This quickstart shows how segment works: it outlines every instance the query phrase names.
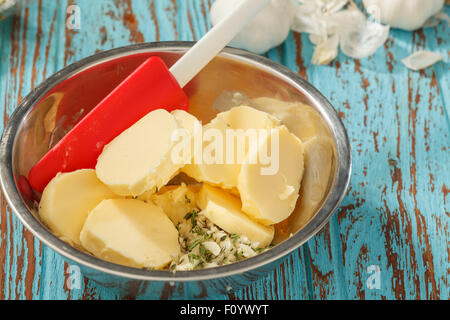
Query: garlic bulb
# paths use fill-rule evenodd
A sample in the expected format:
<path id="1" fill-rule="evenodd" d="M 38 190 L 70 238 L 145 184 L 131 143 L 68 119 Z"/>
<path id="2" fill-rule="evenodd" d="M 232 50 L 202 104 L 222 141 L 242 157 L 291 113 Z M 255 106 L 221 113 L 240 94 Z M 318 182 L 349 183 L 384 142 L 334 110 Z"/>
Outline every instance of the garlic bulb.
<path id="1" fill-rule="evenodd" d="M 375 16 L 379 16 L 382 23 L 389 25 L 392 27 L 407 30 L 415 30 L 421 28 L 432 17 L 441 11 L 444 5 L 444 0 L 363 0 L 363 4 L 368 12 Z"/>
<path id="2" fill-rule="evenodd" d="M 385 43 L 389 36 L 390 27 L 382 25 L 376 22 L 366 21 L 366 23 L 362 24 L 359 28 L 343 34 L 341 38 L 340 48 L 344 54 L 353 58 L 360 59 L 373 55 L 377 49 Z"/>
<path id="3" fill-rule="evenodd" d="M 296 0 L 272 0 L 272 2 L 261 12 L 234 38 L 230 45 L 239 48 L 248 50 L 258 54 L 262 54 L 284 42 L 288 36 L 290 31 L 295 12 Z M 211 8 L 210 17 L 213 26 L 219 23 L 241 0 L 216 0 Z"/>

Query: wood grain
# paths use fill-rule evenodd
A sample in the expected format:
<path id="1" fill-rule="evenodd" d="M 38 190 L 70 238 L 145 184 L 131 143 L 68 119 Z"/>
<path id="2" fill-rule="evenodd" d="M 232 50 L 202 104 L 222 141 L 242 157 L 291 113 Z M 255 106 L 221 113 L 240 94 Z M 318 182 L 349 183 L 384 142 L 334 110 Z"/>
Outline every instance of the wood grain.
<path id="1" fill-rule="evenodd" d="M 347 128 L 353 148 L 354 166 L 350 188 L 340 208 L 325 228 L 305 245 L 291 254 L 276 271 L 246 288 L 226 295 L 202 298 L 230 299 L 449 299 L 450 139 L 449 135 L 450 89 L 449 78 L 449 28 L 443 23 L 436 27 L 414 32 L 392 31 L 389 41 L 370 58 L 354 60 L 342 55 L 329 66 L 311 66 L 312 46 L 306 35 L 291 34 L 283 45 L 270 51 L 267 56 L 297 72 L 322 91 L 335 107 Z M 0 72 L 1 130 L 22 98 L 44 79 L 67 65 L 97 52 L 134 43 L 171 40 L 197 40 L 211 27 L 208 13 L 213 0 L 58 0 L 28 0 L 19 14 L 0 23 Z M 33 237 L 10 211 L 2 196 L 0 219 L 0 299 L 104 299 L 141 298 L 145 288 L 136 288 L 134 296 L 123 296 L 115 289 L 101 287 L 85 278 L 80 289 L 69 289 L 67 283 L 69 266 L 62 258 Z M 445 61 L 421 72 L 408 71 L 399 61 L 413 52 L 424 49 L 444 53 Z M 79 5 L 81 12 L 81 30 L 66 29 L 67 10 L 68 5 Z M 184 299 L 183 285 L 165 290 L 162 296 L 156 292 L 149 298 L 158 299 Z M 380 289 L 371 288 L 366 284 L 371 274 L 367 268 L 374 265 L 380 269 Z"/>

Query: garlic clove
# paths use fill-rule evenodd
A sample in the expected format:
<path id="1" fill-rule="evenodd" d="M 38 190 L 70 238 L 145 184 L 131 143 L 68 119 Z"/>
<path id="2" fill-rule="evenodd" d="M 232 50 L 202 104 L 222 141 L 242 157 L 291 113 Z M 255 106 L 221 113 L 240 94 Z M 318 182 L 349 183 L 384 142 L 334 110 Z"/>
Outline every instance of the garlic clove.
<path id="1" fill-rule="evenodd" d="M 417 52 L 402 60 L 401 60 L 404 65 L 410 69 L 416 71 L 424 69 L 429 67 L 438 62 L 443 60 L 444 56 L 441 54 L 436 53 L 428 51 L 419 51 Z"/>
<path id="2" fill-rule="evenodd" d="M 338 54 L 339 44 L 339 35 L 335 34 L 328 39 L 322 43 L 316 46 L 312 59 L 312 63 L 316 65 L 324 65 L 328 64 L 336 58 Z"/>

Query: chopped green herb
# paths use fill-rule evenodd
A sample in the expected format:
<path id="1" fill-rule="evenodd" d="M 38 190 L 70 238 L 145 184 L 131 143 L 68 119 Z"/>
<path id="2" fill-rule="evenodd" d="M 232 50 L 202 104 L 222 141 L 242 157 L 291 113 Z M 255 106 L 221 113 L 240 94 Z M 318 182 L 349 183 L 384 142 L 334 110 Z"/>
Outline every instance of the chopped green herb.
<path id="1" fill-rule="evenodd" d="M 194 227 L 198 224 L 197 223 L 196 219 L 200 211 L 194 210 L 190 212 L 186 214 L 187 215 L 183 218 L 186 220 L 191 220 L 192 227 Z"/>
<path id="2" fill-rule="evenodd" d="M 206 247 L 205 249 L 204 245 L 201 244 L 199 248 L 200 255 L 202 255 L 202 256 L 206 254 Z"/>
<path id="3" fill-rule="evenodd" d="M 238 262 L 239 261 L 242 260 L 243 256 L 243 252 L 241 251 L 240 251 L 236 254 L 236 258 Z"/>
<path id="4" fill-rule="evenodd" d="M 190 262 L 193 263 L 194 263 L 195 260 L 201 260 L 201 257 L 197 256 L 199 255 L 193 254 L 189 254 L 188 257 Z"/>
<path id="5" fill-rule="evenodd" d="M 212 238 L 212 234 L 206 234 L 204 237 L 204 241 L 210 240 Z"/>
<path id="6" fill-rule="evenodd" d="M 192 229 L 192 233 L 193 232 L 200 236 L 204 236 L 205 235 L 205 231 L 204 231 L 197 225 Z"/>
<path id="7" fill-rule="evenodd" d="M 212 253 L 208 250 L 206 248 L 203 244 L 201 244 L 199 250 L 201 257 L 202 258 L 204 262 L 211 262 L 211 261 L 213 257 Z"/>
<path id="8" fill-rule="evenodd" d="M 260 248 L 256 248 L 255 244 L 245 237 L 239 234 L 230 234 L 222 229 L 214 225 L 204 216 L 200 215 L 202 212 L 196 208 L 185 214 L 183 221 L 177 227 L 180 233 L 179 241 L 184 257 L 184 263 L 181 259 L 177 262 L 173 263 L 176 271 L 178 266 L 189 262 L 190 268 L 195 270 L 210 267 L 224 265 L 244 260 L 247 254 L 242 250 L 242 245 L 251 247 L 255 253 L 262 253 L 271 247 Z M 212 251 L 209 250 L 209 240 L 219 245 L 220 253 L 215 255 L 216 248 L 211 247 Z M 186 203 L 189 203 L 189 197 L 185 196 Z"/>
<path id="9" fill-rule="evenodd" d="M 202 239 L 198 239 L 192 243 L 188 248 L 190 250 L 192 250 L 199 245 L 202 241 Z"/>
<path id="10" fill-rule="evenodd" d="M 257 248 L 256 251 L 258 254 L 263 252 L 267 249 L 265 248 Z"/>
<path id="11" fill-rule="evenodd" d="M 234 244 L 238 239 L 239 241 L 240 235 L 234 234 L 232 236 L 231 234 L 231 239 Z"/>

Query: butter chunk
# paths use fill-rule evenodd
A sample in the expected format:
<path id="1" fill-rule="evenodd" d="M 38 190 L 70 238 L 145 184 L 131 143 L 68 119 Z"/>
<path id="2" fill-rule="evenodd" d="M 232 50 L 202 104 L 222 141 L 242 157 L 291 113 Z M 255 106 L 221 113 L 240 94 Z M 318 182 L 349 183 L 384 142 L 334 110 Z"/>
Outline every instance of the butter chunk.
<path id="1" fill-rule="evenodd" d="M 261 129 L 273 129 L 281 124 L 279 120 L 265 112 L 263 112 L 247 106 L 240 106 L 218 114 L 209 124 L 204 127 L 204 133 L 211 129 L 218 130 L 223 138 L 223 164 L 214 163 L 212 164 L 206 162 L 200 163 L 196 162 L 183 168 L 182 171 L 199 182 L 206 182 L 222 188 L 231 190 L 237 188 L 238 182 L 238 177 L 250 143 L 251 143 L 246 135 L 246 130 L 250 129 L 256 132 Z M 227 130 L 235 135 L 234 140 L 234 149 L 227 145 Z M 245 150 L 238 150 L 238 138 L 245 142 Z M 228 156 L 234 160 L 231 162 L 227 162 L 227 154 L 231 149 L 234 154 Z M 207 141 L 203 146 L 203 151 L 207 148 L 209 144 Z M 243 154 L 242 161 L 239 157 L 239 153 Z"/>
<path id="2" fill-rule="evenodd" d="M 162 210 L 155 205 L 132 199 L 117 199 L 102 201 L 89 215 L 81 232 L 80 238 L 83 247 L 97 257 L 114 263 L 139 268 L 146 268 L 161 269 L 168 265 L 181 252 L 178 240 L 178 232 L 172 223 Z"/>
<path id="3" fill-rule="evenodd" d="M 161 191 L 156 194 L 151 195 L 149 199 L 151 201 L 163 210 L 174 224 L 177 225 L 182 222 L 187 213 L 197 210 L 196 199 L 196 194 L 193 189 L 185 185 L 187 184 L 183 184 L 179 186 L 172 186 L 164 187 Z"/>
<path id="4" fill-rule="evenodd" d="M 298 197 L 304 169 L 304 146 L 300 139 L 289 132 L 285 126 L 273 130 L 266 140 L 260 142 L 256 151 L 248 154 L 247 162 L 243 165 L 239 177 L 239 183 L 238 187 L 243 205 L 242 210 L 247 214 L 257 221 L 265 225 L 270 225 L 278 223 L 289 217 L 295 208 Z M 262 163 L 259 156 L 260 150 L 271 150 L 271 143 L 278 137 L 279 148 L 278 157 L 278 168 L 274 168 L 273 172 L 263 172 L 264 169 L 268 169 L 269 166 Z M 275 161 L 275 157 L 271 153 L 272 161 Z"/>
<path id="5" fill-rule="evenodd" d="M 198 199 L 198 204 L 205 216 L 212 222 L 222 229 L 230 233 L 245 236 L 250 240 L 254 242 L 258 242 L 259 247 L 266 247 L 271 244 L 274 236 L 274 226 L 264 226 L 254 221 L 241 211 L 241 201 L 236 197 L 221 189 L 204 184 L 200 192 Z"/>
<path id="6" fill-rule="evenodd" d="M 183 110 L 175 110 L 170 113 L 175 117 L 175 118 L 178 123 L 179 127 L 183 128 L 193 137 L 195 133 L 196 127 L 200 128 L 201 124 L 199 120 L 194 116 Z"/>
<path id="7" fill-rule="evenodd" d="M 172 149 L 175 143 L 172 138 L 175 132 L 179 127 L 174 116 L 165 110 L 159 109 L 148 114 L 131 127 L 118 136 L 109 144 L 104 149 L 98 160 L 96 171 L 97 175 L 101 181 L 107 185 L 117 194 L 123 196 L 138 196 L 149 190 L 160 188 L 165 185 L 174 177 L 183 164 L 174 164 L 172 161 Z"/>
<path id="8" fill-rule="evenodd" d="M 96 177 L 95 170 L 89 169 L 85 169 L 69 173 L 58 174 L 46 187 L 43 193 L 39 206 L 39 214 L 42 220 L 56 235 L 73 244 L 80 245 L 80 233 L 89 212 L 97 206 L 103 200 L 118 197 Z"/>

